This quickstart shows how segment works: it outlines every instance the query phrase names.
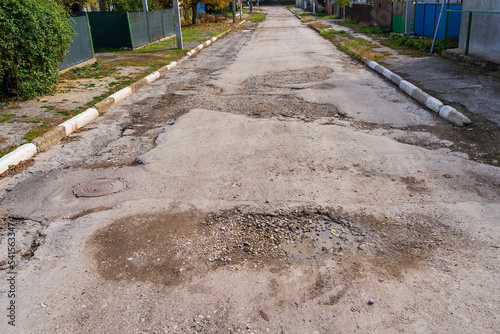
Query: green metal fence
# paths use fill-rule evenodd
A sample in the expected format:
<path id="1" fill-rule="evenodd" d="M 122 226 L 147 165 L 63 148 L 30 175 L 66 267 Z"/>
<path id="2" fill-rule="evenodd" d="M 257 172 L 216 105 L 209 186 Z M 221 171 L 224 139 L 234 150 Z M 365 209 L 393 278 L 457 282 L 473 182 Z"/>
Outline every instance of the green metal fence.
<path id="1" fill-rule="evenodd" d="M 92 37 L 95 49 L 106 48 L 132 48 L 132 45 L 130 35 L 128 19 L 126 14 L 120 14 L 112 12 L 90 12 L 88 14 L 91 30 Z"/>
<path id="2" fill-rule="evenodd" d="M 93 45 L 90 30 L 89 24 L 88 17 L 85 13 L 81 13 L 73 16 L 74 23 L 72 27 L 76 33 L 73 37 L 69 50 L 66 56 L 59 66 L 59 70 L 62 70 L 72 66 L 94 58 Z"/>
<path id="3" fill-rule="evenodd" d="M 119 14 L 111 12 L 96 12 L 88 13 L 94 45 L 95 49 L 106 48 L 136 48 L 174 34 L 175 30 L 172 9 L 147 12 L 132 12 L 124 14 Z"/>
<path id="4" fill-rule="evenodd" d="M 401 33 L 405 33 L 406 23 L 406 3 L 400 2 L 393 2 L 392 5 L 392 29 L 390 29 L 394 32 Z M 413 17 L 410 22 L 411 22 L 411 31 L 413 31 L 414 22 Z"/>

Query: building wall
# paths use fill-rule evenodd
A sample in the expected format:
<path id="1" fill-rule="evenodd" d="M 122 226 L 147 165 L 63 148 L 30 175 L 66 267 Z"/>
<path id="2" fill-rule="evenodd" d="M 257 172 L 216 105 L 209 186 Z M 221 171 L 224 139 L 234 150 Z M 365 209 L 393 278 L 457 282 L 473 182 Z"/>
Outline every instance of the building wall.
<path id="1" fill-rule="evenodd" d="M 468 52 L 481 54 L 500 60 L 500 14 L 488 14 L 474 13 L 472 21 L 470 43 Z M 496 12 L 500 12 L 500 0 L 468 0 L 463 2 L 463 10 L 489 11 Z M 459 46 L 461 48 L 465 48 L 467 32 L 468 18 L 468 13 L 463 13 L 462 15 Z"/>

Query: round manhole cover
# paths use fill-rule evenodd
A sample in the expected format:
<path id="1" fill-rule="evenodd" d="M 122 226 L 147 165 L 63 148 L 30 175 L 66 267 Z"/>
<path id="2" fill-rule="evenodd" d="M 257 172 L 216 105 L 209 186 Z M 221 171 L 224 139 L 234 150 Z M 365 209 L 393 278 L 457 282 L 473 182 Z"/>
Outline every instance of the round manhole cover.
<path id="1" fill-rule="evenodd" d="M 104 179 L 99 179 L 80 184 L 74 187 L 73 192 L 76 197 L 97 197 L 106 195 L 118 192 L 124 188 L 125 184 L 121 179 L 117 178 L 102 178 Z"/>

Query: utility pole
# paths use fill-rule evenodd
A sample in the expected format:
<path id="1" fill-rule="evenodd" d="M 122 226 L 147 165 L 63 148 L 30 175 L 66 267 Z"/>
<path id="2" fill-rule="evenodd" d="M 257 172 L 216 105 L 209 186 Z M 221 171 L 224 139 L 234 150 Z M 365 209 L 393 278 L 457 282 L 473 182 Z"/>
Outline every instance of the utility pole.
<path id="1" fill-rule="evenodd" d="M 143 10 L 144 12 L 148 12 L 148 7 L 147 0 L 142 0 Z"/>
<path id="2" fill-rule="evenodd" d="M 436 29 L 434 34 L 433 41 L 429 54 L 432 54 L 434 51 L 434 49 L 438 34 L 440 25 L 442 20 L 443 14 L 445 11 L 445 0 L 443 0 L 443 1 L 439 17 Z M 449 8 L 450 1 L 451 0 L 448 0 L 448 6 Z"/>
<path id="3" fill-rule="evenodd" d="M 183 48 L 183 43 L 181 25 L 180 15 L 179 8 L 179 4 L 178 0 L 173 0 L 173 4 L 175 21 L 176 36 L 177 44 L 177 48 L 182 50 Z"/>
<path id="4" fill-rule="evenodd" d="M 411 31 L 411 14 L 412 4 L 412 0 L 406 0 L 406 22 L 405 31 L 405 35 L 410 35 L 414 32 Z"/>
<path id="5" fill-rule="evenodd" d="M 252 13 L 253 13 L 253 0 L 250 0 L 249 3 L 249 12 Z"/>
<path id="6" fill-rule="evenodd" d="M 233 23 L 236 23 L 236 13 L 235 4 L 235 0 L 232 0 L 232 11 L 233 19 Z"/>

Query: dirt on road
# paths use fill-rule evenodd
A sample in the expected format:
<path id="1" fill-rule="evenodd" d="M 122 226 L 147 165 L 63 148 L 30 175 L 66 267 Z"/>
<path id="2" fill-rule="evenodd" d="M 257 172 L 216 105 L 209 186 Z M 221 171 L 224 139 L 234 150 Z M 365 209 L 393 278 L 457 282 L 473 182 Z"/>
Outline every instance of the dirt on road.
<path id="1" fill-rule="evenodd" d="M 500 168 L 471 160 L 465 152 L 449 148 L 456 143 L 439 135 L 452 125 L 432 114 L 375 74 L 350 59 L 283 8 L 272 8 L 265 21 L 231 34 L 174 69 L 168 75 L 116 105 L 95 122 L 36 157 L 34 164 L 20 173 L 0 180 L 2 202 L 1 303 L 4 314 L 0 327 L 2 333 L 495 333 L 499 332 L 499 268 Z M 15 328 L 8 323 L 7 305 L 15 301 Z M 8 257 L 8 232 L 15 234 L 15 255 Z M 11 275 L 15 280 L 15 297 L 9 295 Z M 9 274 L 12 257 L 16 262 L 14 274 Z"/>

